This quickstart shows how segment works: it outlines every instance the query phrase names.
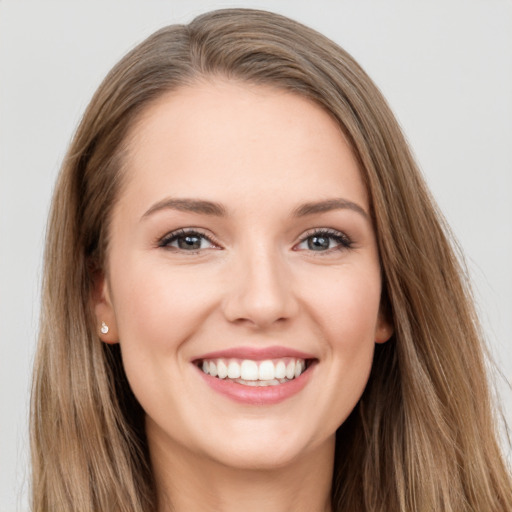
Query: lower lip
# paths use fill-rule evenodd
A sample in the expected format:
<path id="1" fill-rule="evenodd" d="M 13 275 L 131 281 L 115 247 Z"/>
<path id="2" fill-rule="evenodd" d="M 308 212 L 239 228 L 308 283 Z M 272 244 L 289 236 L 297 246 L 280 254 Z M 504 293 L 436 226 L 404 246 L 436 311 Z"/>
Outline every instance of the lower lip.
<path id="1" fill-rule="evenodd" d="M 206 383 L 215 391 L 237 402 L 252 405 L 270 405 L 279 403 L 299 393 L 305 387 L 309 380 L 315 365 L 311 364 L 300 376 L 288 382 L 282 384 L 267 386 L 248 386 L 231 381 L 210 376 L 197 367 L 197 370 Z"/>

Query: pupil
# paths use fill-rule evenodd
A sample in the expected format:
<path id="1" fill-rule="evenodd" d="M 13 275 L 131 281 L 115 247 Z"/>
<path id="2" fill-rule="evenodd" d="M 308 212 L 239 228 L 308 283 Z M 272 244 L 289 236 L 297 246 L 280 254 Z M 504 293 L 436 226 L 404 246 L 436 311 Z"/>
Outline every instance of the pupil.
<path id="1" fill-rule="evenodd" d="M 199 249 L 201 245 L 201 241 L 199 237 L 195 236 L 186 236 L 178 239 L 178 246 L 182 249 Z"/>
<path id="2" fill-rule="evenodd" d="M 327 249 L 329 248 L 329 237 L 315 236 L 311 237 L 308 241 L 308 248 L 312 250 L 317 250 L 315 251 Z"/>

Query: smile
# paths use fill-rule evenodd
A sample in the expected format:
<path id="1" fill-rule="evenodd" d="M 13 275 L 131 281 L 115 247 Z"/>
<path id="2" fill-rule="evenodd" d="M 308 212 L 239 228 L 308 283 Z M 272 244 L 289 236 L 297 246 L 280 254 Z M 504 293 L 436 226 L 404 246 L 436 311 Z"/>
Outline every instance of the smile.
<path id="1" fill-rule="evenodd" d="M 284 346 L 252 347 L 235 347 L 203 354 L 191 360 L 199 376 L 208 387 L 215 392 L 229 399 L 242 404 L 254 406 L 264 406 L 276 404 L 293 397 L 302 391 L 312 379 L 319 361 L 315 354 L 303 352 L 294 348 Z"/>
<path id="2" fill-rule="evenodd" d="M 298 377 L 305 371 L 308 366 L 308 361 L 301 358 L 297 358 L 285 357 L 287 358 L 270 359 L 266 360 L 236 359 L 217 358 L 211 359 L 205 359 L 198 362 L 199 368 L 206 374 L 219 379 L 226 379 L 241 385 L 257 387 L 271 386 L 275 386 L 289 382 Z"/>

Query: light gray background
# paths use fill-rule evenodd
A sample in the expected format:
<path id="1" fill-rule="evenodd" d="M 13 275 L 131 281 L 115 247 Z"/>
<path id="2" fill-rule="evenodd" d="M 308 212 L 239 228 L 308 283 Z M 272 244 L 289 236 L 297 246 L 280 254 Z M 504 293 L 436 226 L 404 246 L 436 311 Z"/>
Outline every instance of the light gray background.
<path id="1" fill-rule="evenodd" d="M 207 0 L 71 1 L 46 1 L 0 0 L 0 495 L 0 512 L 27 510 L 27 420 L 30 374 L 36 336 L 43 235 L 53 182 L 72 133 L 88 100 L 106 72 L 125 52 L 156 29 L 169 23 L 186 22 L 200 12 L 224 6 L 249 6 L 277 11 L 310 25 L 334 39 L 354 55 L 382 89 L 400 121 L 430 185 L 466 254 L 482 319 L 494 355 L 504 378 L 498 384 L 509 424 L 512 416 L 512 394 L 505 381 L 512 382 L 512 348 L 509 338 L 512 328 L 512 41 L 512 1 L 501 0 L 375 1 L 281 0 L 224 2 Z"/>

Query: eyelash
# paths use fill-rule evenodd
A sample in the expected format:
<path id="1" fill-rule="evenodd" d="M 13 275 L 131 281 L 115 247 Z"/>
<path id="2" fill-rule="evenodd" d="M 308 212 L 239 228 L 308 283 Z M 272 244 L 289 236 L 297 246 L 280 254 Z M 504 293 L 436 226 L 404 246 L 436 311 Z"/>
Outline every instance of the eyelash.
<path id="1" fill-rule="evenodd" d="M 342 232 L 332 229 L 326 228 L 328 229 L 315 229 L 308 232 L 303 236 L 298 245 L 302 244 L 309 239 L 314 237 L 319 238 L 325 238 L 334 240 L 338 245 L 334 247 L 328 249 L 324 251 L 317 251 L 311 250 L 311 252 L 318 252 L 320 256 L 327 253 L 331 253 L 334 251 L 341 251 L 349 249 L 353 247 L 353 242 L 347 235 Z"/>
<path id="2" fill-rule="evenodd" d="M 195 254 L 199 252 L 201 248 L 194 250 L 188 250 L 182 249 L 178 247 L 172 247 L 170 244 L 175 241 L 179 240 L 180 238 L 191 237 L 196 237 L 203 240 L 207 240 L 211 245 L 218 247 L 220 246 L 213 239 L 213 238 L 197 230 L 193 229 L 185 229 L 181 228 L 181 229 L 171 232 L 165 235 L 165 236 L 158 240 L 158 247 L 166 249 L 174 249 L 181 252 L 185 252 Z"/>
<path id="3" fill-rule="evenodd" d="M 171 249 L 192 254 L 198 254 L 202 249 L 188 250 L 169 245 L 181 238 L 190 237 L 195 237 L 207 241 L 218 249 L 219 245 L 212 237 L 194 229 L 186 229 L 183 228 L 169 233 L 158 240 L 157 244 L 158 248 Z M 311 252 L 319 252 L 320 254 L 330 253 L 334 251 L 346 250 L 352 248 L 353 244 L 352 240 L 345 234 L 339 231 L 332 229 L 317 229 L 306 233 L 295 247 L 304 243 L 309 239 L 314 237 L 319 238 L 325 238 L 333 240 L 339 245 L 326 249 L 328 250 L 315 251 L 311 249 Z"/>

